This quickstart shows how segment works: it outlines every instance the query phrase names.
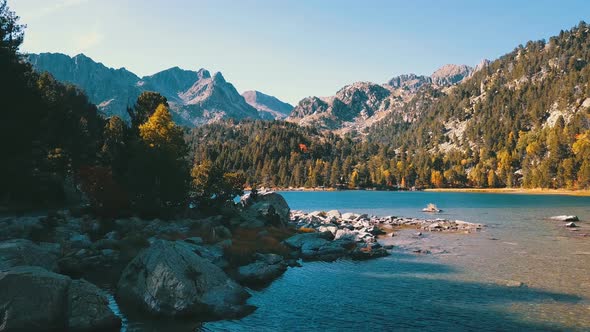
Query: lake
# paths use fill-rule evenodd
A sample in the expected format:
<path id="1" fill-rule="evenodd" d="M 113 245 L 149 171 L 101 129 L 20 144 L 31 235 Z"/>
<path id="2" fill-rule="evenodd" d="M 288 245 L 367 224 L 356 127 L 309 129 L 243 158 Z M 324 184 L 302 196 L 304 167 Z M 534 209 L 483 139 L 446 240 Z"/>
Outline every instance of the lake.
<path id="1" fill-rule="evenodd" d="M 201 329 L 205 331 L 324 331 L 363 330 L 489 331 L 590 330 L 590 215 L 590 197 L 542 195 L 471 193 L 345 191 L 341 192 L 282 192 L 292 209 L 308 211 L 337 209 L 343 212 L 367 213 L 381 216 L 390 215 L 414 217 L 429 217 L 420 210 L 432 201 L 444 210 L 440 217 L 482 223 L 488 226 L 478 234 L 451 234 L 429 233 L 417 237 L 415 230 L 400 231 L 396 236 L 383 238 L 382 242 L 396 245 L 391 256 L 370 261 L 356 262 L 345 260 L 328 263 L 319 262 L 303 263 L 303 267 L 290 269 L 268 287 L 260 291 L 253 291 L 249 302 L 259 307 L 252 315 L 239 320 L 205 323 Z M 577 231 L 563 227 L 564 223 L 547 220 L 552 215 L 575 214 L 582 220 Z M 418 248 L 427 253 L 414 253 Z"/>

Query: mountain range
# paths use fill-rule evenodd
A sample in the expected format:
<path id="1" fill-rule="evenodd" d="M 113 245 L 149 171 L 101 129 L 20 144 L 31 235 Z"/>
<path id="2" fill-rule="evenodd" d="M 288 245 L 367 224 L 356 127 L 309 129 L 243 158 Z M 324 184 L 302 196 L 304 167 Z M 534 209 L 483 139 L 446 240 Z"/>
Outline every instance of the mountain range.
<path id="1" fill-rule="evenodd" d="M 477 69 L 464 65 L 456 65 L 448 64 L 438 69 L 430 76 L 411 74 L 406 74 L 394 77 L 384 84 L 379 84 L 368 82 L 359 82 L 348 85 L 339 90 L 334 96 L 326 97 L 307 97 L 300 101 L 287 120 L 302 125 L 311 126 L 343 133 L 353 131 L 360 132 L 383 119 L 388 114 L 399 114 L 407 121 L 411 121 L 415 115 L 411 113 L 400 114 L 401 109 L 422 89 L 426 87 L 441 90 L 452 86 L 471 76 Z"/>
<path id="2" fill-rule="evenodd" d="M 259 91 L 245 91 L 242 95 L 218 72 L 212 75 L 206 68 L 195 71 L 173 67 L 149 76 L 140 77 L 124 68 L 116 69 L 108 67 L 82 54 L 72 57 L 58 53 L 29 54 L 28 60 L 38 72 L 48 71 L 58 80 L 73 84 L 84 90 L 91 100 L 105 116 L 116 115 L 128 121 L 127 108 L 132 106 L 142 91 L 156 91 L 167 98 L 176 123 L 191 127 L 219 121 L 225 119 L 259 119 L 268 120 L 279 119 L 341 133 L 353 131 L 361 131 L 383 119 L 386 115 L 399 112 L 403 106 L 409 102 L 419 90 L 426 86 L 441 89 L 457 84 L 474 73 L 478 69 L 463 65 L 445 65 L 429 76 L 411 74 L 394 77 L 385 84 L 378 84 L 367 82 L 359 82 L 343 87 L 332 97 L 308 97 L 301 100 L 296 107 Z M 411 120 L 413 114 L 407 114 L 404 120 Z"/>
<path id="3" fill-rule="evenodd" d="M 51 72 L 57 79 L 79 85 L 105 115 L 116 114 L 126 117 L 125 110 L 143 90 L 157 91 L 167 97 L 177 122 L 194 127 L 192 136 L 203 150 L 199 154 L 222 165 L 238 165 L 256 180 L 278 186 L 334 186 L 348 180 L 348 187 L 397 186 L 497 187 L 590 188 L 590 27 L 582 22 L 577 26 L 546 40 L 530 41 L 493 61 L 484 60 L 474 68 L 464 65 L 444 65 L 430 75 L 407 74 L 394 77 L 385 83 L 358 82 L 345 86 L 329 97 L 305 97 L 294 107 L 257 91 L 247 91 L 242 95 L 218 73 L 211 75 L 207 70 L 187 71 L 176 67 L 142 78 L 124 69 L 112 69 L 81 55 L 72 58 L 57 54 L 30 55 L 29 59 L 37 70 Z M 220 126 L 203 125 L 227 119 L 286 119 L 271 123 L 260 121 L 237 123 L 225 120 Z M 244 149 L 244 155 L 233 153 L 238 149 Z"/>
<path id="4" fill-rule="evenodd" d="M 188 126 L 196 126 L 229 118 L 238 119 L 283 119 L 291 111 L 292 106 L 277 99 L 257 91 L 247 91 L 242 97 L 231 83 L 227 82 L 220 72 L 211 74 L 207 69 L 195 71 L 173 67 L 149 76 L 140 77 L 124 68 L 116 69 L 110 68 L 82 54 L 72 57 L 57 53 L 29 54 L 28 60 L 37 71 L 50 73 L 58 80 L 76 85 L 83 90 L 103 114 L 107 116 L 116 115 L 128 121 L 129 119 L 126 109 L 134 104 L 138 96 L 144 91 L 157 91 L 168 99 L 173 116 L 177 123 Z"/>

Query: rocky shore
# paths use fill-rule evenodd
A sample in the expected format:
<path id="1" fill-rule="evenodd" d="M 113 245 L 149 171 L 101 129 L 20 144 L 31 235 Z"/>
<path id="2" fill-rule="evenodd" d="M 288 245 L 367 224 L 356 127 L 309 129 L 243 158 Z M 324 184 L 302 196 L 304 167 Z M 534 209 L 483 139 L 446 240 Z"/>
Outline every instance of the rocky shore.
<path id="1" fill-rule="evenodd" d="M 281 275 L 290 267 L 300 266 L 299 261 L 349 259 L 362 260 L 386 256 L 389 251 L 377 242 L 379 236 L 390 235 L 398 228 L 414 228 L 422 231 L 459 232 L 475 232 L 483 225 L 451 220 L 369 216 L 335 211 L 306 213 L 299 211 L 291 211 L 283 197 L 273 191 L 253 195 L 245 195 L 237 205 L 218 215 L 203 217 L 189 217 L 172 220 L 143 220 L 138 218 L 100 219 L 76 210 L 66 210 L 38 215 L 0 217 L 0 319 L 2 330 L 69 331 L 116 331 L 120 329 L 121 318 L 114 315 L 108 305 L 107 293 L 114 294 L 124 313 L 128 309 L 140 312 L 147 317 L 178 319 L 203 320 L 235 318 L 246 315 L 256 309 L 246 303 L 249 295 L 245 287 L 263 287 Z"/>

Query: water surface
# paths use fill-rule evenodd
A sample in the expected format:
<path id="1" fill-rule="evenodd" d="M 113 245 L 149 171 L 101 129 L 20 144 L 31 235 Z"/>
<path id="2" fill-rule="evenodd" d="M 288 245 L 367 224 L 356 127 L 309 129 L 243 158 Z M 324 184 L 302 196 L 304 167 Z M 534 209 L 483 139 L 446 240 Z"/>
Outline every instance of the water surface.
<path id="1" fill-rule="evenodd" d="M 419 211 L 429 203 L 434 203 L 444 210 L 440 217 L 483 223 L 489 225 L 482 232 L 470 235 L 429 233 L 419 238 L 411 229 L 381 241 L 397 245 L 392 255 L 385 258 L 363 262 L 343 260 L 332 263 L 304 263 L 302 268 L 292 268 L 267 288 L 260 291 L 252 291 L 253 296 L 249 302 L 260 307 L 255 313 L 240 320 L 205 323 L 201 329 L 208 331 L 308 331 L 375 330 L 488 331 L 519 330 L 529 331 L 550 330 L 590 330 L 590 237 L 584 235 L 590 233 L 590 197 L 544 195 L 470 193 L 345 191 L 341 192 L 282 192 L 292 209 L 308 211 L 335 209 L 383 216 L 388 215 L 422 217 L 429 216 Z M 574 214 L 581 218 L 581 227 L 575 232 L 565 228 L 562 222 L 548 221 L 548 216 Z M 428 250 L 431 254 L 415 254 L 414 249 Z"/>

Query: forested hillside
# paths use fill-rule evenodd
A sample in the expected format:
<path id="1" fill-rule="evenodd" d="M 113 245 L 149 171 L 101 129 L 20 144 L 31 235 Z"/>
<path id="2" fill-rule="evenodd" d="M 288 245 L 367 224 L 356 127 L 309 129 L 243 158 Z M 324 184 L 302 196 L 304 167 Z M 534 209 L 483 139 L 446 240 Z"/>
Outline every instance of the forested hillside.
<path id="1" fill-rule="evenodd" d="M 451 185 L 456 173 L 468 176 L 465 184 L 478 187 L 516 186 L 562 188 L 586 188 L 590 186 L 590 151 L 589 147 L 590 109 L 590 37 L 589 26 L 583 22 L 569 31 L 564 31 L 547 41 L 529 42 L 491 63 L 468 79 L 439 96 L 435 96 L 430 103 L 424 103 L 419 121 L 406 125 L 393 116 L 371 127 L 369 138 L 372 142 L 390 144 L 410 154 L 423 150 L 442 153 L 448 158 L 456 156 L 451 169 L 432 164 L 430 169 L 433 176 L 438 172 L 443 173 L 443 185 Z"/>
<path id="2" fill-rule="evenodd" d="M 547 41 L 530 42 L 493 62 L 485 63 L 470 77 L 447 89 L 436 89 L 428 85 L 421 86 L 413 98 L 404 105 L 402 110 L 391 113 L 369 129 L 367 138 L 347 136 L 342 137 L 326 132 L 321 133 L 312 126 L 300 127 L 280 122 L 259 122 L 225 123 L 194 129 L 192 135 L 192 143 L 197 160 L 210 160 L 224 168 L 245 171 L 251 182 L 266 186 L 293 187 L 335 186 L 352 188 L 363 187 L 391 188 L 424 187 L 534 187 L 582 189 L 590 187 L 590 65 L 590 39 L 589 26 L 583 22 L 569 31 L 564 31 Z"/>
<path id="3" fill-rule="evenodd" d="M 193 129 L 189 138 L 196 164 L 210 162 L 222 169 L 244 172 L 250 185 L 270 187 L 307 187 L 374 188 L 388 189 L 400 187 L 406 188 L 412 186 L 430 186 L 430 164 L 432 155 L 424 152 L 412 155 L 396 154 L 393 147 L 386 144 L 360 141 L 349 136 L 342 137 L 328 132 L 321 132 L 315 128 L 298 126 L 292 123 L 279 121 L 243 121 L 239 123 L 227 122 L 205 126 Z M 440 154 L 432 162 L 443 164 L 449 162 Z"/>

